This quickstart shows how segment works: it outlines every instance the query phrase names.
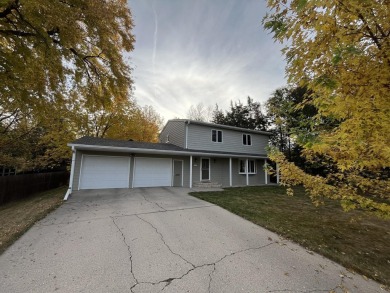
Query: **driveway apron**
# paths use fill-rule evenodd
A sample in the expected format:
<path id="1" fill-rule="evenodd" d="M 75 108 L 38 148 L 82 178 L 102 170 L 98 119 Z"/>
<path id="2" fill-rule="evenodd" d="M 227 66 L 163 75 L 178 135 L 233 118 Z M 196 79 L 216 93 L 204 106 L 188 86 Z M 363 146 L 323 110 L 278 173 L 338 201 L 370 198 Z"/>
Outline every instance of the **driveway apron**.
<path id="1" fill-rule="evenodd" d="M 188 195 L 189 189 L 181 188 L 138 188 L 132 189 L 94 190 L 75 192 L 70 199 L 58 209 L 36 224 L 4 253 L 0 257 L 0 292 L 198 292 L 333 292 L 384 292 L 379 284 L 348 271 L 340 265 L 290 242 L 219 207 Z"/>

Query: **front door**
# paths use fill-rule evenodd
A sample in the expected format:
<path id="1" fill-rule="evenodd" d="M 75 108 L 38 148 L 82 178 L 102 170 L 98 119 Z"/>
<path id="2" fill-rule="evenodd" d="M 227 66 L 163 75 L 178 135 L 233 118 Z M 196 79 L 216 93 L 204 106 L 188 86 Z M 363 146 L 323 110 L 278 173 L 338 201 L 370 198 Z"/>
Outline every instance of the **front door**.
<path id="1" fill-rule="evenodd" d="M 210 180 L 210 161 L 211 160 L 202 158 L 201 161 L 201 180 L 204 181 Z"/>
<path id="2" fill-rule="evenodd" d="M 173 186 L 176 187 L 182 187 L 183 185 L 183 165 L 183 161 L 179 160 L 174 160 L 173 163 Z"/>

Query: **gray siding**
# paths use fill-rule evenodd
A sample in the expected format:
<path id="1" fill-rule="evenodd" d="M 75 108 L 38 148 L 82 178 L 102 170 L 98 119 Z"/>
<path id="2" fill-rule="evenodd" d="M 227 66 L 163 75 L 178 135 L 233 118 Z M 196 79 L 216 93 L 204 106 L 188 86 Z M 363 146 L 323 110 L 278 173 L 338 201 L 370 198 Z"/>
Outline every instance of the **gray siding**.
<path id="1" fill-rule="evenodd" d="M 167 141 L 167 137 L 169 134 L 169 142 L 172 144 L 185 148 L 185 142 L 186 132 L 185 134 L 186 126 L 184 122 L 185 121 L 168 121 L 166 125 L 160 134 L 159 138 L 161 143 L 166 143 Z"/>
<path id="2" fill-rule="evenodd" d="M 249 174 L 248 177 L 249 185 L 256 185 L 265 184 L 264 160 L 256 160 L 256 170 L 257 170 L 256 174 Z M 239 159 L 233 159 L 232 166 L 232 175 L 233 186 L 245 186 L 246 184 L 246 175 L 244 174 L 240 174 L 239 171 Z M 268 176 L 268 184 L 269 182 L 269 174 Z"/>
<path id="3" fill-rule="evenodd" d="M 198 157 L 193 157 L 193 183 L 201 182 L 201 158 L 210 159 L 210 181 L 219 183 L 225 186 L 229 186 L 229 158 Z M 194 162 L 196 158 L 196 163 Z"/>
<path id="4" fill-rule="evenodd" d="M 210 162 L 211 168 L 211 181 L 220 183 L 223 186 L 229 186 L 229 159 L 221 158 L 215 158 L 215 161 L 212 157 Z"/>
<path id="5" fill-rule="evenodd" d="M 192 179 L 193 183 L 196 182 L 200 182 L 200 165 L 201 167 L 200 157 L 193 157 L 192 168 Z"/>
<path id="6" fill-rule="evenodd" d="M 252 154 L 266 154 L 266 148 L 268 145 L 268 141 L 269 137 L 266 135 L 251 133 L 247 133 L 251 135 L 252 145 L 248 146 L 242 144 L 242 136 L 246 131 L 238 131 L 200 125 L 190 124 L 188 127 L 188 149 L 206 150 L 217 151 L 236 152 Z M 222 130 L 223 134 L 223 141 L 220 143 L 212 142 L 211 137 L 211 129 Z"/>

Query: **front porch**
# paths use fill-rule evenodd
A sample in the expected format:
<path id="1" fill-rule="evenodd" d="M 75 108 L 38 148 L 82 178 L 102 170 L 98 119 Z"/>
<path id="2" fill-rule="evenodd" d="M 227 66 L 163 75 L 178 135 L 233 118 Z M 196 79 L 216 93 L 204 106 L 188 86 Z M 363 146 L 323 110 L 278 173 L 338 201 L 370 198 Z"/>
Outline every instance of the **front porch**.
<path id="1" fill-rule="evenodd" d="M 226 187 L 239 186 L 262 185 L 270 183 L 270 176 L 264 167 L 267 163 L 267 158 L 241 157 L 214 157 L 210 156 L 206 157 L 200 156 L 190 156 L 189 161 L 190 168 L 189 181 L 189 188 L 198 187 Z"/>

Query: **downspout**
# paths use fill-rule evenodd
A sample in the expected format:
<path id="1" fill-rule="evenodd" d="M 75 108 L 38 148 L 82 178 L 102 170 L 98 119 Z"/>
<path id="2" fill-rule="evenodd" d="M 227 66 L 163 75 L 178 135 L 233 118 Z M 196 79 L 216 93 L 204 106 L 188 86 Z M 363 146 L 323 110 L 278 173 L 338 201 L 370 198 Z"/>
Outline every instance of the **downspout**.
<path id="1" fill-rule="evenodd" d="M 246 159 L 246 184 L 248 187 L 249 183 L 249 173 L 248 175 L 249 172 L 248 159 Z"/>
<path id="2" fill-rule="evenodd" d="M 230 156 L 229 161 L 229 186 L 232 186 L 232 159 Z"/>
<path id="3" fill-rule="evenodd" d="M 267 164 L 267 159 L 264 159 L 265 173 L 265 184 L 268 184 L 268 179 Z"/>
<path id="4" fill-rule="evenodd" d="M 190 121 L 186 121 L 185 126 L 185 148 L 188 149 L 188 126 L 190 123 Z"/>
<path id="5" fill-rule="evenodd" d="M 191 154 L 190 156 L 190 172 L 189 176 L 190 175 L 189 187 L 191 190 L 192 186 L 192 160 L 193 158 Z"/>
<path id="6" fill-rule="evenodd" d="M 71 169 L 69 183 L 69 187 L 64 197 L 65 202 L 71 194 L 72 192 L 73 183 L 74 173 L 75 163 L 76 151 L 73 145 L 72 148 L 72 156 Z"/>

